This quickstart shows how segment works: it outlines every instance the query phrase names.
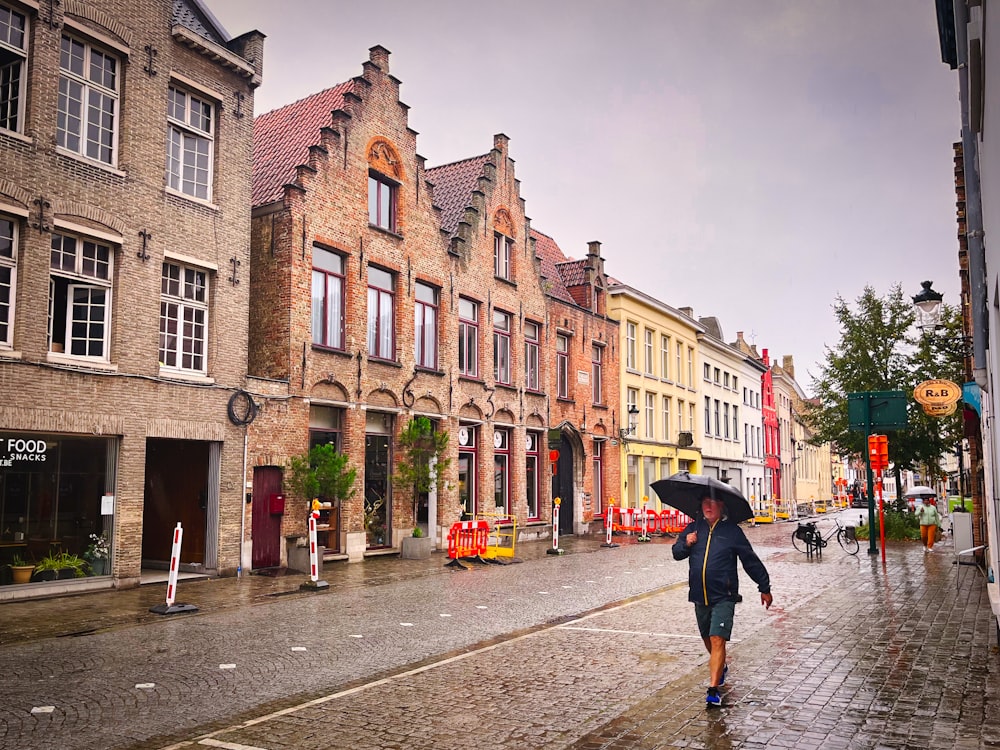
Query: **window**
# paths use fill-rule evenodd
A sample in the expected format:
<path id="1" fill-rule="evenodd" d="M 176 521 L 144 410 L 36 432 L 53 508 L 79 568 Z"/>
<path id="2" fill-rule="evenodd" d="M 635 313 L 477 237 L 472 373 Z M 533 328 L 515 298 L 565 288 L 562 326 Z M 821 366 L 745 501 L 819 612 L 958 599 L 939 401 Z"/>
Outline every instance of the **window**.
<path id="1" fill-rule="evenodd" d="M 695 406 L 694 402 L 690 402 L 688 406 L 688 427 L 689 431 L 693 432 L 695 420 Z"/>
<path id="2" fill-rule="evenodd" d="M 694 357 L 694 349 L 688 346 L 687 351 L 688 386 L 693 388 L 695 384 L 695 378 L 694 374 L 695 370 Z"/>
<path id="3" fill-rule="evenodd" d="M 392 232 L 396 232 L 396 202 L 397 184 L 375 172 L 369 172 L 368 189 L 369 224 Z"/>
<path id="4" fill-rule="evenodd" d="M 309 405 L 309 443 L 310 449 L 320 445 L 331 445 L 335 451 L 341 452 L 343 427 L 343 409 L 319 405 Z"/>
<path id="5" fill-rule="evenodd" d="M 655 439 L 655 407 L 656 395 L 651 392 L 645 392 L 645 426 L 644 437 L 651 440 Z"/>
<path id="6" fill-rule="evenodd" d="M 478 478 L 478 443 L 479 427 L 472 425 L 460 425 L 458 432 L 458 481 L 459 497 L 462 508 L 462 520 L 469 520 L 479 511 Z"/>
<path id="7" fill-rule="evenodd" d="M 720 382 L 720 369 L 716 367 L 713 371 L 713 381 L 717 386 Z"/>
<path id="8" fill-rule="evenodd" d="M 479 304 L 464 298 L 459 299 L 459 337 L 458 346 L 459 368 L 460 374 L 470 377 L 478 377 L 478 336 Z"/>
<path id="9" fill-rule="evenodd" d="M 415 362 L 417 366 L 432 369 L 437 369 L 438 332 L 438 306 L 439 292 L 437 288 L 418 281 L 415 286 L 414 332 L 415 350 Z"/>
<path id="10" fill-rule="evenodd" d="M 636 370 L 636 324 L 631 322 L 627 322 L 626 327 L 626 368 L 632 370 Z"/>
<path id="11" fill-rule="evenodd" d="M 675 377 L 676 381 L 679 385 L 683 383 L 682 374 L 682 362 L 683 346 L 681 342 L 677 342 L 676 346 L 675 367 Z"/>
<path id="12" fill-rule="evenodd" d="M 724 372 L 723 377 L 723 384 L 726 389 L 730 388 L 730 373 L 726 372 Z"/>
<path id="13" fill-rule="evenodd" d="M 118 113 L 118 59 L 91 45 L 68 36 L 63 36 L 61 45 L 57 124 L 57 144 L 70 151 L 107 164 L 115 164 L 115 157 Z"/>
<path id="14" fill-rule="evenodd" d="M 708 363 L 704 363 L 703 368 L 703 378 L 706 382 L 710 380 L 710 366 Z"/>
<path id="15" fill-rule="evenodd" d="M 171 85 L 168 94 L 168 130 L 167 185 L 171 188 L 187 195 L 206 200 L 211 197 L 214 132 L 214 104 Z"/>
<path id="16" fill-rule="evenodd" d="M 720 413 L 720 402 L 717 398 L 714 402 L 714 434 L 717 436 L 721 436 Z"/>
<path id="17" fill-rule="evenodd" d="M 648 375 L 655 375 L 654 354 L 654 332 L 648 329 L 644 329 L 644 359 L 645 373 Z"/>
<path id="18" fill-rule="evenodd" d="M 704 418 L 705 422 L 704 427 L 706 435 L 711 435 L 711 401 L 710 397 L 705 397 L 705 403 Z"/>
<path id="19" fill-rule="evenodd" d="M 734 404 L 732 408 L 732 435 L 734 439 L 738 439 L 738 406 Z"/>
<path id="20" fill-rule="evenodd" d="M 538 392 L 540 390 L 539 353 L 540 326 L 533 322 L 525 322 L 524 327 L 525 371 L 525 386 L 528 391 Z"/>
<path id="21" fill-rule="evenodd" d="M 497 277 L 507 280 L 511 280 L 511 260 L 513 244 L 513 240 L 499 233 L 495 233 L 494 238 L 494 272 Z"/>
<path id="22" fill-rule="evenodd" d="M 732 375 L 732 388 L 734 391 L 738 391 L 738 379 L 736 375 Z"/>
<path id="23" fill-rule="evenodd" d="M 593 481 L 592 494 L 593 512 L 595 516 L 600 515 L 604 513 L 603 493 L 603 450 L 604 440 L 594 440 L 592 454 Z"/>
<path id="24" fill-rule="evenodd" d="M 556 362 L 557 384 L 557 397 L 565 399 L 569 397 L 568 389 L 569 379 L 569 337 L 563 334 L 557 334 L 556 339 Z"/>
<path id="25" fill-rule="evenodd" d="M 526 472 L 525 476 L 527 515 L 529 519 L 539 519 L 540 479 L 540 455 L 541 433 L 529 431 L 526 435 Z"/>
<path id="26" fill-rule="evenodd" d="M 636 435 L 638 419 L 638 390 L 633 388 L 627 388 L 627 405 L 628 429 L 631 434 Z"/>
<path id="27" fill-rule="evenodd" d="M 677 405 L 678 410 L 677 412 L 678 424 L 678 433 L 683 432 L 684 430 L 684 414 L 685 402 L 679 399 Z"/>
<path id="28" fill-rule="evenodd" d="M 669 368 L 670 346 L 670 337 L 665 335 L 661 335 L 661 347 L 660 351 L 661 365 L 661 377 L 665 379 L 670 379 Z"/>
<path id="29" fill-rule="evenodd" d="M 208 280 L 206 271 L 165 261 L 162 265 L 161 286 L 159 359 L 161 367 L 204 374 L 207 368 L 206 355 L 208 312 Z"/>
<path id="30" fill-rule="evenodd" d="M 391 361 L 395 360 L 394 331 L 394 274 L 379 268 L 368 266 L 368 353 L 370 357 Z"/>
<path id="31" fill-rule="evenodd" d="M 25 80 L 27 67 L 26 42 L 26 16 L 0 4 L 0 128 L 16 132 L 22 130 Z"/>
<path id="32" fill-rule="evenodd" d="M 604 346 L 593 343 L 592 348 L 592 396 L 594 404 L 603 404 L 603 394 L 602 390 L 603 386 L 602 369 Z"/>
<path id="33" fill-rule="evenodd" d="M 662 438 L 664 442 L 670 442 L 670 414 L 671 398 L 667 396 L 662 396 Z"/>
<path id="34" fill-rule="evenodd" d="M 314 246 L 313 251 L 311 329 L 312 340 L 314 344 L 340 350 L 344 350 L 344 301 L 345 295 L 344 258 L 339 254 Z"/>
<path id="35" fill-rule="evenodd" d="M 49 313 L 49 351 L 104 361 L 108 360 L 113 254 L 110 246 L 93 241 L 53 232 L 51 242 Z"/>
<path id="36" fill-rule="evenodd" d="M 511 381 L 511 344 L 510 340 L 511 322 L 511 315 L 501 311 L 494 310 L 493 318 L 494 330 L 493 336 L 494 356 L 494 378 L 497 383 L 509 385 Z"/>
<path id="37" fill-rule="evenodd" d="M 506 516 L 510 514 L 509 491 L 510 445 L 510 431 L 506 429 L 496 429 L 493 436 L 494 444 L 494 499 L 495 513 Z"/>
<path id="38" fill-rule="evenodd" d="M 724 436 L 727 439 L 729 439 L 731 435 L 730 430 L 730 424 L 729 417 L 730 405 L 727 403 L 723 404 Z"/>
<path id="39" fill-rule="evenodd" d="M 0 216 L 0 347 L 9 348 L 13 346 L 14 303 L 16 298 L 17 235 L 18 226 L 16 222 L 8 218 Z"/>

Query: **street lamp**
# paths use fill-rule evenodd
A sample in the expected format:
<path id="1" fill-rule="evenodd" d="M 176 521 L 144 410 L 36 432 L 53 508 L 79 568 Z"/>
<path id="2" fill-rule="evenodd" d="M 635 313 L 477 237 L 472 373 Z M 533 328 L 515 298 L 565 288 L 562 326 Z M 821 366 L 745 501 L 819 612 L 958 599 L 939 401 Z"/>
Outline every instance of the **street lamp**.
<path id="1" fill-rule="evenodd" d="M 912 297 L 917 315 L 917 327 L 925 334 L 932 332 L 940 326 L 941 311 L 943 295 L 932 289 L 932 281 L 923 281 L 921 292 Z"/>
<path id="2" fill-rule="evenodd" d="M 621 440 L 627 444 L 627 440 L 628 436 L 635 433 L 637 428 L 637 422 L 633 419 L 638 415 L 639 410 L 635 404 L 630 404 L 627 409 L 628 419 L 628 426 L 619 429 L 619 433 Z"/>

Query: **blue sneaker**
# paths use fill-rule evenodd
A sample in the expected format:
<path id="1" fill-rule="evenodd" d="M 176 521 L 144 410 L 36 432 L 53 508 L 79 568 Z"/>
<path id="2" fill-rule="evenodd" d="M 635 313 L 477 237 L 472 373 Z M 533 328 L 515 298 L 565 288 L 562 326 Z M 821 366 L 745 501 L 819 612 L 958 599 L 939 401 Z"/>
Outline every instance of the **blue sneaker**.
<path id="1" fill-rule="evenodd" d="M 718 689 L 714 687 L 710 687 L 707 692 L 706 699 L 706 707 L 721 707 L 722 703 L 722 698 L 718 691 Z"/>
<path id="2" fill-rule="evenodd" d="M 718 686 L 721 687 L 725 685 L 728 672 L 728 663 L 724 667 Z"/>

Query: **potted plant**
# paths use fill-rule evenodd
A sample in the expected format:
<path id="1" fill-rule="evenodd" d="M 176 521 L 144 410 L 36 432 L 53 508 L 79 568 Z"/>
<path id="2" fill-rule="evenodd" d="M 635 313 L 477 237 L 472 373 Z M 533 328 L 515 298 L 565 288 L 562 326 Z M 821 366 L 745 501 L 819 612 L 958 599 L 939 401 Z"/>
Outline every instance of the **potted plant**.
<path id="1" fill-rule="evenodd" d="M 22 584 L 30 582 L 31 576 L 34 569 L 34 565 L 28 562 L 19 555 L 15 554 L 9 566 L 11 568 L 13 581 L 14 584 Z"/>
<path id="2" fill-rule="evenodd" d="M 401 543 L 401 557 L 405 559 L 429 558 L 434 543 L 433 536 L 425 536 L 417 522 L 419 503 L 435 485 L 440 492 L 444 485 L 444 476 L 451 460 L 447 455 L 449 440 L 448 434 L 442 431 L 436 431 L 430 419 L 421 416 L 411 419 L 400 434 L 393 483 L 397 490 L 411 499 L 414 530 L 410 537 L 404 537 Z"/>
<path id="3" fill-rule="evenodd" d="M 99 535 L 91 533 L 89 537 L 91 542 L 84 554 L 84 558 L 88 561 L 93 576 L 98 576 L 108 575 L 108 568 L 110 552 L 109 540 L 104 532 Z"/>
<path id="4" fill-rule="evenodd" d="M 61 551 L 57 552 L 51 551 L 35 565 L 32 580 L 43 581 L 81 577 L 85 576 L 88 565 L 87 561 L 77 555 Z"/>

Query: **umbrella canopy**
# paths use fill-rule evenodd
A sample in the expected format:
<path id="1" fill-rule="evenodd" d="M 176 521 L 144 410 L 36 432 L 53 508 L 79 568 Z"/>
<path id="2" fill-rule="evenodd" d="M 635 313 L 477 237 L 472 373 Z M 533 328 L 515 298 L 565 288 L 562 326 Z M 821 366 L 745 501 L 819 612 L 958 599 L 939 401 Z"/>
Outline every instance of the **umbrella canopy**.
<path id="1" fill-rule="evenodd" d="M 925 486 L 913 486 L 906 490 L 903 495 L 904 498 L 917 497 L 927 497 L 936 498 L 937 493 L 933 488 Z"/>
<path id="2" fill-rule="evenodd" d="M 701 517 L 701 504 L 704 497 L 711 497 L 724 503 L 727 517 L 737 523 L 753 518 L 753 511 L 747 500 L 737 489 L 714 478 L 704 475 L 692 475 L 686 471 L 681 471 L 667 478 L 653 482 L 651 486 L 663 502 L 694 518 Z"/>

